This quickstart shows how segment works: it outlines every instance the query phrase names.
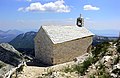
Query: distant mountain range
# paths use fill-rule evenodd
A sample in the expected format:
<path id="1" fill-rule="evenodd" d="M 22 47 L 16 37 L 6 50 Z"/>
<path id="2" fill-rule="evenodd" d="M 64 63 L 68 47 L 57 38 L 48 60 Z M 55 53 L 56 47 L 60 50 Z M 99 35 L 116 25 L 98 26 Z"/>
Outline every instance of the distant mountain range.
<path id="1" fill-rule="evenodd" d="M 114 41 L 118 39 L 118 37 L 111 37 L 99 36 L 95 35 L 93 38 L 93 45 L 95 45 L 99 44 L 103 42 L 110 41 Z"/>
<path id="2" fill-rule="evenodd" d="M 18 35 L 24 32 L 17 30 L 12 30 L 4 31 L 0 30 L 0 43 L 7 42 L 9 42 L 13 39 Z"/>
<path id="3" fill-rule="evenodd" d="M 113 30 L 115 29 L 111 30 L 103 30 L 105 29 L 101 30 L 93 30 L 91 29 L 90 31 L 97 35 L 101 36 L 114 37 L 118 37 L 119 35 L 120 30 Z"/>

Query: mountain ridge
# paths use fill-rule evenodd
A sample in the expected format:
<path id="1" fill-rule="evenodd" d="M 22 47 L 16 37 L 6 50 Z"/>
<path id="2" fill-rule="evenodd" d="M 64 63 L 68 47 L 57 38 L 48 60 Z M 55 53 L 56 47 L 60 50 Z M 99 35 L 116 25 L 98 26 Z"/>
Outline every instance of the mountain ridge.
<path id="1" fill-rule="evenodd" d="M 10 30 L 4 31 L 0 30 L 0 43 L 2 43 L 9 42 L 13 39 L 18 35 L 24 32 L 17 30 Z"/>
<path id="2" fill-rule="evenodd" d="M 21 52 L 25 52 L 25 54 L 29 54 L 34 55 L 34 37 L 35 37 L 37 32 L 31 31 L 28 32 L 20 34 L 15 38 L 11 41 L 9 43 L 13 46 L 19 51 Z"/>

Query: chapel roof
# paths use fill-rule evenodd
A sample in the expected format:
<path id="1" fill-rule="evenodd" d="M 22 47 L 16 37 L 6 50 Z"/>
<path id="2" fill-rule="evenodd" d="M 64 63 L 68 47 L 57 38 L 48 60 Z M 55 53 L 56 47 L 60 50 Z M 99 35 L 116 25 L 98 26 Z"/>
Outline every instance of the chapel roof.
<path id="1" fill-rule="evenodd" d="M 72 26 L 56 26 L 53 25 L 49 26 L 41 26 L 41 29 L 42 27 L 47 34 L 54 44 L 60 43 L 73 40 L 86 37 L 94 35 L 94 34 L 84 27 Z"/>

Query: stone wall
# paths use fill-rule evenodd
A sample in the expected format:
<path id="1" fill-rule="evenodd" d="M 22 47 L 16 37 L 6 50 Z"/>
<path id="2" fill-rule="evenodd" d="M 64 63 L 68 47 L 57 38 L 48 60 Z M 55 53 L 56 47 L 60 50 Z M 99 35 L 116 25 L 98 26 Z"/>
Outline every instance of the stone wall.
<path id="1" fill-rule="evenodd" d="M 92 43 L 92 36 L 88 37 L 87 37 L 74 40 L 65 42 L 63 43 L 61 43 L 53 45 L 53 64 L 58 64 L 67 62 L 71 61 L 76 57 L 80 56 L 86 53 L 87 52 L 89 52 L 87 50 L 89 49 L 90 51 L 89 47 Z"/>
<path id="2" fill-rule="evenodd" d="M 41 28 L 37 34 L 37 35 L 34 40 L 35 42 L 35 55 L 36 59 L 38 59 L 44 63 L 48 64 L 52 64 L 52 59 L 53 55 L 52 57 L 53 53 L 52 55 L 53 47 L 52 46 L 53 44 L 49 38 L 49 37 L 43 29 Z"/>

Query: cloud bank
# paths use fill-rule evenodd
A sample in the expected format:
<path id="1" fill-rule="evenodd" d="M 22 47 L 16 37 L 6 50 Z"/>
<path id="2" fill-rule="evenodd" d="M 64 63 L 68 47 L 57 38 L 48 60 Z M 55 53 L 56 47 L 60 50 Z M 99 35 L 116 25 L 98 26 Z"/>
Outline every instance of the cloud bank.
<path id="1" fill-rule="evenodd" d="M 67 4 L 66 6 L 64 0 L 58 0 L 58 1 L 46 3 L 45 4 L 41 4 L 40 2 L 31 3 L 28 7 L 22 7 L 18 8 L 18 11 L 23 11 L 27 12 L 32 11 L 45 12 L 61 12 L 59 13 L 66 12 L 70 12 L 70 8 Z"/>
<path id="2" fill-rule="evenodd" d="M 101 10 L 99 9 L 101 8 L 97 7 L 90 5 L 84 5 L 83 9 L 86 10 Z"/>
<path id="3" fill-rule="evenodd" d="M 24 1 L 31 2 L 33 0 L 16 0 L 19 1 Z"/>

